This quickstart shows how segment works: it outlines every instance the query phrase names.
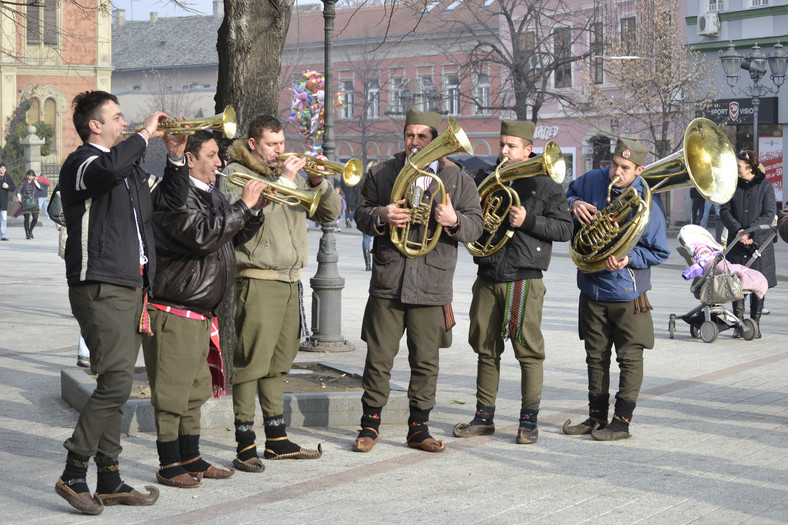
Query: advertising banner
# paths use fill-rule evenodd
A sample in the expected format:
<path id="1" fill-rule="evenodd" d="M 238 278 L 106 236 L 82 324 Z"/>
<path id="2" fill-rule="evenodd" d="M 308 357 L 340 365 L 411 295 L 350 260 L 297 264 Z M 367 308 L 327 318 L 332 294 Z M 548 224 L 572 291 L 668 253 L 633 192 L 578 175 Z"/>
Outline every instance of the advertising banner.
<path id="1" fill-rule="evenodd" d="M 765 167 L 766 180 L 773 184 L 775 191 L 776 200 L 783 203 L 783 137 L 765 136 L 759 136 L 758 156 L 761 163 Z"/>

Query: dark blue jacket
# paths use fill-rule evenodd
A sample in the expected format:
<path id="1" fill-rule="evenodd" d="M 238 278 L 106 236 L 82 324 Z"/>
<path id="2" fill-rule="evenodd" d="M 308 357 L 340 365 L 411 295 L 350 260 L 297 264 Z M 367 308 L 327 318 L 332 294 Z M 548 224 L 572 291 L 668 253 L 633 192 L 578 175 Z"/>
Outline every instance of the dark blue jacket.
<path id="1" fill-rule="evenodd" d="M 577 285 L 582 293 L 596 301 L 625 302 L 633 301 L 642 293 L 651 289 L 650 267 L 666 261 L 670 253 L 666 235 L 666 216 L 658 195 L 653 194 L 650 218 L 641 239 L 628 255 L 629 259 L 628 267 L 610 273 L 606 270 L 588 274 L 577 271 Z M 590 171 L 572 182 L 567 192 L 567 198 L 570 205 L 578 198 L 595 206 L 601 211 L 607 206 L 607 189 L 610 183 L 609 168 Z M 644 181 L 639 175 L 631 185 L 642 198 Z M 611 202 L 621 193 L 621 189 L 613 188 L 611 195 Z"/>

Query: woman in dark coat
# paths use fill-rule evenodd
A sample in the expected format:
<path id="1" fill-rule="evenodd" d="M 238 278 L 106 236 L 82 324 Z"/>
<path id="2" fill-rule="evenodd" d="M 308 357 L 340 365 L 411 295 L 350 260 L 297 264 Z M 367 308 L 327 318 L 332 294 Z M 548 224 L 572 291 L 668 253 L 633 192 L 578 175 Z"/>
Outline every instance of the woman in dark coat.
<path id="1" fill-rule="evenodd" d="M 723 223 L 728 229 L 727 243 L 730 244 L 741 230 L 760 225 L 771 225 L 774 220 L 776 212 L 775 194 L 772 184 L 765 180 L 765 174 L 760 165 L 756 154 L 749 150 L 741 150 L 737 156 L 739 178 L 736 191 L 729 202 L 721 206 L 720 215 Z M 776 267 L 773 243 L 764 246 L 763 242 L 769 237 L 770 231 L 757 231 L 742 237 L 729 252 L 727 258 L 730 262 L 746 265 L 751 259 L 756 249 L 760 250 L 761 256 L 753 261 L 750 267 L 761 272 L 767 280 L 769 288 L 776 286 Z M 758 325 L 761 316 L 764 298 L 758 298 L 754 293 L 750 295 L 750 316 Z M 744 300 L 733 302 L 734 315 L 743 319 L 745 309 Z M 738 337 L 738 332 L 734 332 L 734 337 Z M 759 328 L 757 338 L 761 337 Z"/>

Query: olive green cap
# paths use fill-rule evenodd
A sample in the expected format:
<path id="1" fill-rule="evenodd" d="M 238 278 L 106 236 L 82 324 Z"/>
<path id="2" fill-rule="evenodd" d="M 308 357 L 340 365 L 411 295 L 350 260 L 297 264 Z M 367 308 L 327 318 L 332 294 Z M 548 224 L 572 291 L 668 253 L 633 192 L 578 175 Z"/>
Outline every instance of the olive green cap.
<path id="1" fill-rule="evenodd" d="M 638 166 L 643 166 L 649 151 L 646 147 L 631 139 L 619 138 L 617 142 L 614 154 L 632 162 Z"/>
<path id="2" fill-rule="evenodd" d="M 521 138 L 528 141 L 533 141 L 535 130 L 535 123 L 531 121 L 520 121 L 503 119 L 501 122 L 501 130 L 500 134 L 503 136 L 512 136 Z"/>
<path id="3" fill-rule="evenodd" d="M 436 135 L 438 134 L 442 118 L 438 113 L 432 112 L 423 112 L 411 109 L 407 112 L 406 117 L 405 126 L 413 124 L 429 126 L 435 131 Z"/>

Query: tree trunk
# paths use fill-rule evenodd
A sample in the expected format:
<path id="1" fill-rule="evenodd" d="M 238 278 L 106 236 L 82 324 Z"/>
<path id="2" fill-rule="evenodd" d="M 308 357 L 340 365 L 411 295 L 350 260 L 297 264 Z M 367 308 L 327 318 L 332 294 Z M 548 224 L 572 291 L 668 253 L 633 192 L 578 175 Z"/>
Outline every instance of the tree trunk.
<path id="1" fill-rule="evenodd" d="M 219 62 L 216 100 L 216 113 L 220 113 L 226 105 L 232 105 L 236 111 L 238 122 L 237 138 L 245 138 L 249 122 L 257 115 L 263 113 L 276 116 L 279 102 L 281 57 L 290 21 L 294 0 L 224 0 L 224 20 L 218 32 L 217 50 Z M 234 285 L 217 310 L 219 320 L 221 344 L 226 376 L 229 383 L 233 370 L 232 358 L 236 345 L 235 316 L 236 308 Z"/>

